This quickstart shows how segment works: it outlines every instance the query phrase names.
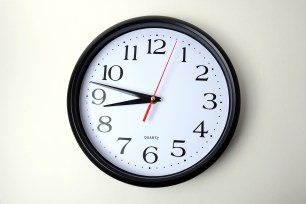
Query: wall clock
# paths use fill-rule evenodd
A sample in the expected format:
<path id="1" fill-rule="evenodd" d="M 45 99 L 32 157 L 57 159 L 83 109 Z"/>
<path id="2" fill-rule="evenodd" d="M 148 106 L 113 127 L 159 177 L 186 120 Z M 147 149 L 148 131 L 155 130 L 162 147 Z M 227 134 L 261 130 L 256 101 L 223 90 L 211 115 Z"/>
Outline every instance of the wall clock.
<path id="1" fill-rule="evenodd" d="M 110 28 L 98 36 L 86 49 L 77 62 L 72 74 L 68 90 L 68 114 L 72 130 L 78 143 L 86 155 L 96 166 L 109 175 L 121 181 L 135 185 L 149 187 L 159 187 L 177 184 L 190 179 L 204 171 L 218 159 L 232 138 L 238 119 L 240 107 L 240 95 L 238 81 L 231 62 L 220 46 L 207 34 L 195 26 L 180 20 L 167 17 L 151 16 L 131 19 L 120 23 Z"/>

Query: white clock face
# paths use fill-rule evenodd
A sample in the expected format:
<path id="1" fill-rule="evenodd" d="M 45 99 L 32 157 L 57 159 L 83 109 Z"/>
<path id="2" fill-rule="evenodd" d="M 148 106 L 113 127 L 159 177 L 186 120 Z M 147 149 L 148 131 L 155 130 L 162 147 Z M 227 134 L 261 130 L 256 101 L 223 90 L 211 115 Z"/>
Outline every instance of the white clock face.
<path id="1" fill-rule="evenodd" d="M 113 40 L 100 50 L 90 64 L 84 76 L 81 86 L 79 98 L 79 105 L 81 121 L 87 136 L 94 147 L 106 160 L 123 170 L 135 174 L 145 176 L 165 176 L 180 172 L 196 164 L 208 155 L 217 144 L 225 128 L 228 119 L 229 109 L 229 90 L 224 73 L 214 56 L 200 43 L 187 35 L 173 30 L 161 28 L 145 28 L 126 33 Z M 150 102 L 122 105 L 121 102 L 139 99 L 139 97 L 123 91 L 119 91 L 118 88 L 145 94 L 152 96 L 160 97 L 160 101 L 155 101 L 149 110 Z"/>

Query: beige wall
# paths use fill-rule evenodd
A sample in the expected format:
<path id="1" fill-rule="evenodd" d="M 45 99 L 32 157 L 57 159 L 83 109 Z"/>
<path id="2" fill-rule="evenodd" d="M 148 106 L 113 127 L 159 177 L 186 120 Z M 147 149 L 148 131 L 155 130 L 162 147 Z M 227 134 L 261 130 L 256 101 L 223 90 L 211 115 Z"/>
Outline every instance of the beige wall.
<path id="1" fill-rule="evenodd" d="M 71 203 L 131 203 L 135 204 L 152 203 L 233 203 L 237 204 L 254 203 L 306 203 L 306 120 L 306 2 L 302 0 L 291 0 L 259 1 L 243 0 L 229 1 L 165 0 L 143 1 L 139 0 L 121 1 L 46 1 L 32 0 L 22 1 L 0 0 L 0 183 L 0 204 Z M 242 111 L 237 131 L 229 147 L 218 161 L 210 168 L 199 176 L 185 183 L 167 188 L 151 189 L 131 186 L 117 181 L 106 175 L 93 165 L 82 152 L 75 140 L 69 125 L 66 110 L 66 93 L 70 75 L 79 56 L 92 39 L 105 29 L 123 20 L 133 17 L 153 14 L 175 17 L 189 22 L 203 29 L 217 40 L 225 50 L 233 62 L 240 82 L 242 95 Z"/>

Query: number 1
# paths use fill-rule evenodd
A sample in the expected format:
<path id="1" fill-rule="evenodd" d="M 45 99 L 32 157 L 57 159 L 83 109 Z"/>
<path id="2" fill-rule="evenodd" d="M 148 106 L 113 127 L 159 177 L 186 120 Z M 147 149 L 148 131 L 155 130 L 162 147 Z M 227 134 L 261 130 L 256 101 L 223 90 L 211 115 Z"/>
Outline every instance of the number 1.
<path id="1" fill-rule="evenodd" d="M 183 60 L 180 62 L 186 62 L 186 47 L 184 47 L 182 48 L 183 52 Z"/>

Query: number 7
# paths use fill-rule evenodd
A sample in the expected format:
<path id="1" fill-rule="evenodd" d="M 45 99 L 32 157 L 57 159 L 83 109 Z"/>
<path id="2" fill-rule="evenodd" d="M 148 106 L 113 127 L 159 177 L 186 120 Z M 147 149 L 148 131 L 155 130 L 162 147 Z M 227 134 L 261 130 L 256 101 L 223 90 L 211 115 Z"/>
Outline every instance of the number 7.
<path id="1" fill-rule="evenodd" d="M 127 140 L 127 142 L 122 148 L 120 152 L 120 154 L 124 154 L 124 151 L 128 143 L 130 142 L 132 138 L 127 138 L 119 137 L 117 141 L 122 140 Z"/>

